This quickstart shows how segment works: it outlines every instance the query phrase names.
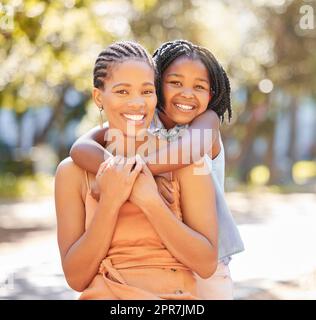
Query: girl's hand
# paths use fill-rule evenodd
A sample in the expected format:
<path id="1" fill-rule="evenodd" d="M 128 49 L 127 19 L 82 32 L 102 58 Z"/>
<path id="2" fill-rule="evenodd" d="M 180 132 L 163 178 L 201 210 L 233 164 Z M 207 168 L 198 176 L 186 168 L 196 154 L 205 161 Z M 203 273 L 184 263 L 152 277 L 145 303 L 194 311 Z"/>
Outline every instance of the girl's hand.
<path id="1" fill-rule="evenodd" d="M 158 189 L 159 192 L 163 199 L 166 203 L 168 205 L 172 205 L 170 204 L 174 203 L 174 196 L 173 191 L 174 193 L 173 187 L 171 182 L 164 177 L 162 176 L 155 176 L 155 181 L 157 185 Z"/>
<path id="2" fill-rule="evenodd" d="M 116 156 L 107 160 L 100 165 L 98 172 L 96 176 L 96 180 L 100 191 L 100 199 L 105 199 L 106 202 L 110 202 L 119 206 L 120 207 L 127 201 L 131 193 L 134 183 L 142 168 L 143 162 L 141 159 L 135 157 L 126 159 L 120 156 Z"/>
<path id="3" fill-rule="evenodd" d="M 137 155 L 141 159 L 142 163 L 142 169 L 137 178 L 133 186 L 130 196 L 129 200 L 136 205 L 141 208 L 150 204 L 153 200 L 157 199 L 157 196 L 160 197 L 156 183 L 154 178 L 149 169 L 143 160 Z"/>
<path id="4" fill-rule="evenodd" d="M 100 192 L 98 183 L 95 181 L 94 180 L 91 184 L 91 196 L 97 201 L 99 201 L 100 197 Z"/>

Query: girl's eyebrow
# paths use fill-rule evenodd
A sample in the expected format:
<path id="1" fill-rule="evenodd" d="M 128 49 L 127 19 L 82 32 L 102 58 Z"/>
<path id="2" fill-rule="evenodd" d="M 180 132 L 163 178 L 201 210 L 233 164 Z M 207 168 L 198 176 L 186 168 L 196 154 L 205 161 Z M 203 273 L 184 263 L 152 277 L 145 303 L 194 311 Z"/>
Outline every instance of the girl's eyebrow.
<path id="1" fill-rule="evenodd" d="M 174 76 L 178 77 L 182 77 L 182 78 L 185 76 L 175 73 L 170 73 L 166 75 L 168 76 L 166 77 Z M 207 79 L 201 78 L 195 78 L 195 80 L 197 80 L 205 82 L 208 84 L 209 84 L 209 81 Z"/>
<path id="2" fill-rule="evenodd" d="M 206 79 L 201 78 L 197 78 L 195 79 L 203 82 L 207 82 L 205 83 L 209 84 L 209 81 Z"/>
<path id="3" fill-rule="evenodd" d="M 117 83 L 119 84 L 115 84 L 112 88 L 113 89 L 117 87 L 122 86 L 131 87 L 132 85 L 128 83 Z M 154 85 L 152 82 L 145 82 L 141 84 L 144 86 L 147 85 L 155 86 Z"/>
<path id="4" fill-rule="evenodd" d="M 170 73 L 166 75 L 168 76 L 166 77 L 173 76 L 182 77 L 182 78 L 185 76 L 178 74 L 174 73 Z"/>

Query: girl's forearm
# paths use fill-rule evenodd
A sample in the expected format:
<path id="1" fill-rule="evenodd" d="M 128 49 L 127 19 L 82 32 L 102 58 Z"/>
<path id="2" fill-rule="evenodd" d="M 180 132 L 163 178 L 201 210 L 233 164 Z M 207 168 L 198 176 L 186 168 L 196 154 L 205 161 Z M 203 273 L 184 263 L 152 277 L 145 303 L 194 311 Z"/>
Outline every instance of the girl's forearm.
<path id="1" fill-rule="evenodd" d="M 175 216 L 159 196 L 157 196 L 156 199 L 152 200 L 148 203 L 141 206 L 141 208 L 144 212 L 163 242 L 174 257 L 201 276 L 203 278 L 209 278 L 214 272 L 217 265 L 217 250 L 208 239 L 188 226 L 178 219 Z"/>
<path id="2" fill-rule="evenodd" d="M 70 247 L 63 260 L 63 268 L 68 284 L 75 290 L 80 292 L 84 290 L 89 284 L 98 271 L 99 266 L 101 262 L 106 256 L 110 247 L 117 220 L 119 210 L 119 206 L 104 200 L 101 198 L 96 209 L 95 214 L 90 225 L 82 236 Z"/>
<path id="3" fill-rule="evenodd" d="M 212 130 L 200 130 L 194 131 L 190 128 L 180 137 L 175 141 L 170 142 L 165 145 L 160 147 L 156 152 L 149 154 L 146 159 L 146 163 L 153 175 L 177 170 L 189 165 L 201 159 L 205 154 L 209 154 L 212 148 L 214 142 L 217 137 L 218 131 L 214 129 Z"/>
<path id="4" fill-rule="evenodd" d="M 73 145 L 70 151 L 70 155 L 73 160 L 77 165 L 85 170 L 94 174 L 97 174 L 100 164 L 106 160 L 107 158 L 113 156 L 109 152 L 98 143 L 92 140 L 84 140 L 86 141 L 81 141 Z"/>

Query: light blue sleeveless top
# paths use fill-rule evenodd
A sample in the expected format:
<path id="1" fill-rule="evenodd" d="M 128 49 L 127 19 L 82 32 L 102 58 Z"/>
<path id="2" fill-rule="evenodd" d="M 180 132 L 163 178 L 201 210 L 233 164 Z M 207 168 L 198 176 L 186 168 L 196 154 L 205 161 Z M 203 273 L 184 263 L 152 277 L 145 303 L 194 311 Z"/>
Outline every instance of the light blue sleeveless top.
<path id="1" fill-rule="evenodd" d="M 208 166 L 212 176 L 215 190 L 219 235 L 218 236 L 218 253 L 219 261 L 228 264 L 232 255 L 236 254 L 244 250 L 244 245 L 236 224 L 230 210 L 227 205 L 224 193 L 225 165 L 225 156 L 224 147 L 220 135 L 219 139 L 221 148 L 220 152 L 213 160 L 207 155 L 203 156 Z M 176 125 L 175 127 L 168 130 L 164 128 L 164 126 L 160 120 L 157 112 L 156 111 L 150 126 L 149 131 L 153 134 L 171 141 L 177 139 L 181 135 L 181 131 L 188 128 L 188 125 Z"/>

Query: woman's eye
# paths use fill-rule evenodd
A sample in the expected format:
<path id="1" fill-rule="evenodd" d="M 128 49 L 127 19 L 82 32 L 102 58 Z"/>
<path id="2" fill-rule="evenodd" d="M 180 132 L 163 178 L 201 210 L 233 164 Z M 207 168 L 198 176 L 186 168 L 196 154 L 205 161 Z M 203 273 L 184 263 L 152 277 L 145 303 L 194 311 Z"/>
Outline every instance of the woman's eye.
<path id="1" fill-rule="evenodd" d="M 125 90 L 124 89 L 116 91 L 116 93 L 123 95 L 127 94 L 129 93 Z"/>

